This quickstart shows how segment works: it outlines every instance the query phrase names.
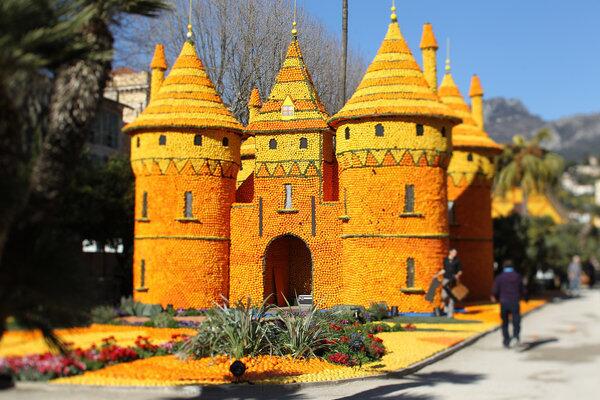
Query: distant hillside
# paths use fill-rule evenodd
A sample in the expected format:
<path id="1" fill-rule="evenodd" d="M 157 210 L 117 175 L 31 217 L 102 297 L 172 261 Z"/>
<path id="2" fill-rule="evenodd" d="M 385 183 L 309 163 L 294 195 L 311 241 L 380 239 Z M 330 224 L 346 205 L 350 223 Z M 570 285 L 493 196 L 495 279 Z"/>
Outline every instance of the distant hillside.
<path id="1" fill-rule="evenodd" d="M 538 130 L 544 127 L 549 127 L 555 134 L 555 138 L 547 147 L 558 152 L 569 160 L 578 160 L 590 154 L 600 154 L 600 113 L 570 116 L 553 121 L 546 121 L 540 117 L 531 113 L 521 101 L 516 99 L 494 98 L 485 101 L 485 110 L 486 130 L 497 142 L 504 143 L 510 142 L 513 135 L 518 134 L 530 136 Z"/>

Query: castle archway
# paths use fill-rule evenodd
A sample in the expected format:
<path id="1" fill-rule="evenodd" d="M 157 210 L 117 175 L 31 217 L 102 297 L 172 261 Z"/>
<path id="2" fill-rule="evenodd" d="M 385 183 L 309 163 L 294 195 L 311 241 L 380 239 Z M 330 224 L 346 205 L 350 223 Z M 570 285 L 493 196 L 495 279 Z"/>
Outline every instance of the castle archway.
<path id="1" fill-rule="evenodd" d="M 268 302 L 282 306 L 286 306 L 286 299 L 292 305 L 295 301 L 297 295 L 312 295 L 312 258 L 310 250 L 303 240 L 293 235 L 284 235 L 276 238 L 271 241 L 265 250 L 263 271 L 264 297 Z"/>

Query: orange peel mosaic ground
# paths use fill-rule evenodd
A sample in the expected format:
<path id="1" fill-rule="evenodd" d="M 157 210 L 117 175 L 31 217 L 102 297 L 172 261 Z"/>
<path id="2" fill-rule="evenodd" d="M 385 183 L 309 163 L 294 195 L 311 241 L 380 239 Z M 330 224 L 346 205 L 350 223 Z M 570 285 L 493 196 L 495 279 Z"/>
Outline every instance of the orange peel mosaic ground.
<path id="1" fill-rule="evenodd" d="M 393 332 L 381 333 L 376 336 L 383 339 L 387 352 L 381 360 L 361 367 L 346 367 L 329 363 L 319 359 L 294 359 L 289 357 L 263 356 L 252 358 L 247 357 L 242 359 L 249 369 L 243 380 L 257 383 L 286 383 L 328 381 L 374 376 L 397 371 L 406 368 L 473 337 L 496 327 L 500 322 L 498 305 L 486 305 L 467 307 L 465 314 L 456 314 L 456 318 L 466 323 L 418 323 L 414 331 Z M 97 371 L 87 372 L 82 375 L 54 380 L 54 384 L 73 384 L 119 386 L 163 386 L 205 384 L 221 384 L 233 382 L 234 378 L 227 370 L 232 361 L 228 356 L 208 357 L 197 360 L 181 360 L 174 356 L 162 356 L 111 366 Z M 533 300 L 521 305 L 522 312 L 526 313 L 542 306 L 546 302 L 539 300 Z"/>

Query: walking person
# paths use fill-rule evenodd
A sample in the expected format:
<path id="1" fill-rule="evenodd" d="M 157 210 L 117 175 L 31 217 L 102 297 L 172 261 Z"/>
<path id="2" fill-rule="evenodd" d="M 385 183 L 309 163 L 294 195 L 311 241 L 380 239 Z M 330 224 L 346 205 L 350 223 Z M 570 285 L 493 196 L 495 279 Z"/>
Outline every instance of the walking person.
<path id="1" fill-rule="evenodd" d="M 500 311 L 502 322 L 502 326 L 503 344 L 505 348 L 509 348 L 513 340 L 516 344 L 520 343 L 521 318 L 520 309 L 520 300 L 525 294 L 525 290 L 522 277 L 515 269 L 511 260 L 506 260 L 503 264 L 503 271 L 494 279 L 492 302 L 500 302 Z M 509 327 L 510 319 L 512 319 L 512 338 L 509 332 Z"/>
<path id="2" fill-rule="evenodd" d="M 575 297 L 579 295 L 581 275 L 582 269 L 581 263 L 581 259 L 579 255 L 574 255 L 571 262 L 568 266 L 567 270 L 569 286 L 569 295 Z"/>
<path id="3" fill-rule="evenodd" d="M 451 292 L 452 288 L 456 285 L 457 281 L 462 274 L 462 269 L 460 261 L 457 256 L 458 254 L 457 249 L 453 248 L 449 250 L 448 256 L 444 260 L 443 265 L 443 269 L 437 274 L 443 277 L 442 284 L 442 300 L 444 304 L 445 313 L 448 318 L 453 318 L 454 312 L 455 300 Z"/>

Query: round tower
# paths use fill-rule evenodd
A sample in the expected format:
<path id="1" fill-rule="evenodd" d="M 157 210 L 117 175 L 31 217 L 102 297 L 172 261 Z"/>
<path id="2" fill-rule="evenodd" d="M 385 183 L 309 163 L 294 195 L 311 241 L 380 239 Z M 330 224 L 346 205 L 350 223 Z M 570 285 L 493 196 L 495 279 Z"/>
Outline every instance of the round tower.
<path id="1" fill-rule="evenodd" d="M 139 301 L 184 308 L 204 308 L 222 300 L 222 296 L 228 296 L 229 273 L 230 207 L 235 200 L 236 178 L 240 165 L 240 151 L 242 127 L 223 103 L 197 55 L 192 40 L 184 43 L 182 50 L 166 79 L 153 78 L 152 83 L 161 87 L 152 89 L 153 95 L 148 106 L 135 121 L 124 127 L 123 131 L 131 136 L 131 164 L 136 178 L 135 193 L 134 298 Z"/>
<path id="2" fill-rule="evenodd" d="M 450 236 L 450 246 L 458 250 L 464 272 L 461 279 L 470 291 L 469 300 L 486 300 L 490 298 L 493 281 L 493 233 L 491 203 L 492 199 L 491 188 L 494 175 L 494 162 L 493 157 L 501 152 L 501 146 L 495 143 L 483 130 L 482 106 L 477 109 L 480 114 L 481 127 L 465 101 L 451 74 L 448 59 L 445 76 L 439 89 L 440 99 L 463 119 L 463 123 L 454 128 L 452 136 L 453 154 L 448 169 L 448 197 Z M 478 77 L 473 77 L 471 89 L 471 93 L 480 98 L 484 95 Z"/>
<path id="3" fill-rule="evenodd" d="M 344 303 L 368 305 L 372 302 L 384 301 L 405 311 L 430 311 L 432 307 L 423 297 L 434 274 L 439 271 L 448 247 L 446 173 L 452 127 L 461 121 L 450 109 L 441 102 L 429 85 L 400 31 L 394 11 L 386 36 L 376 56 L 351 99 L 329 122 L 337 129 L 337 152 L 340 175 L 340 201 L 344 203 L 343 230 L 343 277 L 345 289 Z"/>

